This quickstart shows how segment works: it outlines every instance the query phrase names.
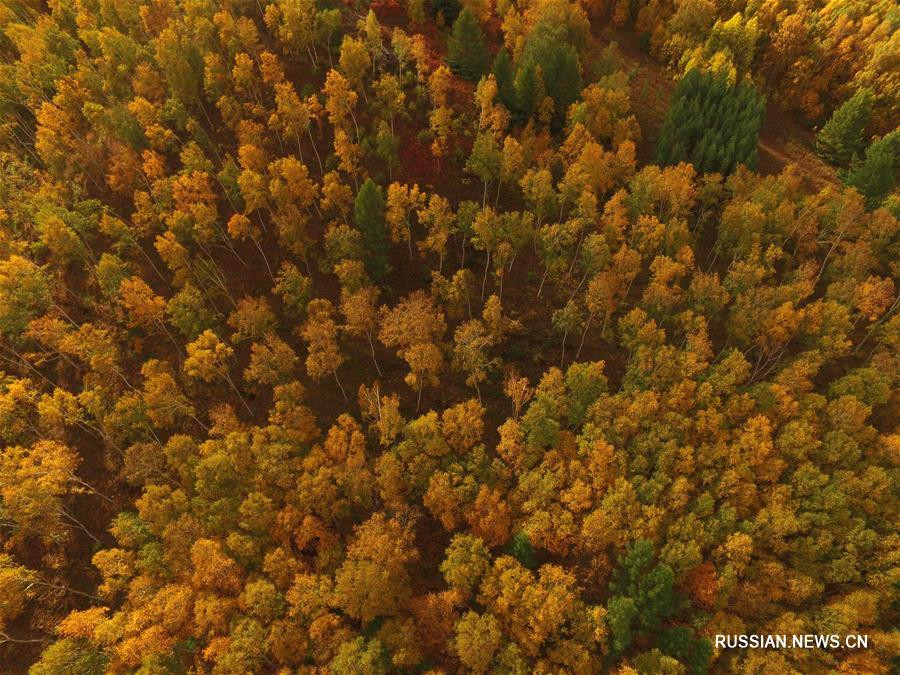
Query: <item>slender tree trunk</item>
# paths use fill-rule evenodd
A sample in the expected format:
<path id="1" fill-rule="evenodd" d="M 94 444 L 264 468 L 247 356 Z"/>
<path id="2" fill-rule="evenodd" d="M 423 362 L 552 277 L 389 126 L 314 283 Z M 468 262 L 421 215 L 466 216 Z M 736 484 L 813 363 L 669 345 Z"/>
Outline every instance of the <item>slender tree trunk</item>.
<path id="1" fill-rule="evenodd" d="M 412 236 L 411 231 L 411 227 L 409 223 L 408 216 L 406 220 L 407 239 L 409 255 L 409 259 L 412 260 L 413 254 L 411 242 Z"/>
<path id="2" fill-rule="evenodd" d="M 322 162 L 310 129 L 308 124 L 307 130 L 311 143 L 315 153 L 320 170 L 320 174 L 324 176 L 324 170 Z"/>
<path id="3" fill-rule="evenodd" d="M 881 318 L 870 326 L 864 337 L 854 349 L 852 354 L 856 355 L 863 345 L 875 331 L 875 329 L 890 317 L 900 304 L 900 294 L 898 296 L 887 311 L 883 314 Z"/>
<path id="4" fill-rule="evenodd" d="M 272 282 L 275 283 L 275 278 L 268 260 L 262 247 L 257 238 L 251 235 L 251 239 L 260 253 L 264 261 L 265 266 Z"/>
<path id="5" fill-rule="evenodd" d="M 509 265 L 507 271 L 510 274 L 518 254 L 518 249 L 515 249 Z"/>
<path id="6" fill-rule="evenodd" d="M 357 144 L 361 144 L 360 138 L 360 134 L 358 125 L 354 114 L 352 110 L 350 112 L 351 118 L 354 124 L 356 135 L 356 140 Z"/>
<path id="7" fill-rule="evenodd" d="M 99 539 L 87 529 L 85 525 L 62 508 L 57 514 L 69 520 L 75 527 L 81 530 L 93 541 L 98 544 L 101 543 Z"/>
<path id="8" fill-rule="evenodd" d="M 585 340 L 590 325 L 593 318 L 593 313 L 590 313 L 586 322 L 584 330 L 582 334 L 578 349 L 576 353 L 575 360 L 577 361 L 580 356 Z"/>
<path id="9" fill-rule="evenodd" d="M 337 374 L 337 370 L 334 368 L 333 373 L 334 377 L 339 387 L 345 402 L 345 404 L 348 400 L 345 390 Z"/>
<path id="10" fill-rule="evenodd" d="M 369 344 L 372 358 L 378 374 L 380 378 L 382 375 L 375 353 L 374 346 L 371 335 L 371 331 L 366 333 Z"/>
<path id="11" fill-rule="evenodd" d="M 564 364 L 567 336 L 569 331 L 566 329 L 563 336 L 562 343 L 562 348 L 560 364 L 560 368 L 562 369 Z"/>
<path id="12" fill-rule="evenodd" d="M 568 271 L 568 274 L 571 275 L 573 271 L 578 258 L 578 255 L 580 251 L 580 248 L 583 242 L 585 228 L 581 228 L 579 238 L 573 258 Z"/>
<path id="13" fill-rule="evenodd" d="M 542 277 L 541 282 L 539 286 L 538 292 L 536 297 L 539 298 L 541 297 L 543 287 L 549 271 L 549 265 L 545 265 L 545 271 Z"/>
<path id="14" fill-rule="evenodd" d="M 483 279 L 481 290 L 481 299 L 483 302 L 485 293 L 486 281 L 490 263 L 490 256 L 491 252 L 488 248 Z"/>
<path id="15" fill-rule="evenodd" d="M 230 376 L 226 374 L 225 377 L 226 380 L 229 384 L 234 392 L 241 402 L 248 413 L 253 417 L 254 413 L 242 395 L 234 382 Z"/>
<path id="16" fill-rule="evenodd" d="M 305 164 L 303 157 L 302 148 L 299 135 L 296 128 L 292 126 L 294 132 L 295 140 L 297 145 L 299 158 L 301 162 Z"/>

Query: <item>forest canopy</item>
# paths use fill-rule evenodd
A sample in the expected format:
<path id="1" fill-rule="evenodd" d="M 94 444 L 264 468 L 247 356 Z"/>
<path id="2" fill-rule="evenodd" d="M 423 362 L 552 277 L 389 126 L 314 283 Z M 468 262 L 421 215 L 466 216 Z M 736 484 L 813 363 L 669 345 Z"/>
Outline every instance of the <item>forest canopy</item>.
<path id="1" fill-rule="evenodd" d="M 122 673 L 432 673 L 889 673 L 898 666 L 898 497 L 900 337 L 900 211 L 896 8 L 886 0 L 736 3 L 707 0 L 357 0 L 223 0 L 107 2 L 0 0 L 0 661 L 3 671 L 36 675 Z M 716 647 L 716 634 L 861 634 L 868 649 L 746 650 Z"/>

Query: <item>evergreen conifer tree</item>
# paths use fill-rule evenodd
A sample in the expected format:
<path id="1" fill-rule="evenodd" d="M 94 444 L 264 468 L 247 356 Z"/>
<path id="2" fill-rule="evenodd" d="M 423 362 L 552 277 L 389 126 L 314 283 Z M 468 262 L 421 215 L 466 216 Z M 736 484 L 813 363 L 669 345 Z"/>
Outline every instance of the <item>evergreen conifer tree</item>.
<path id="1" fill-rule="evenodd" d="M 896 176 L 897 170 L 900 165 L 900 129 L 895 131 L 873 142 L 866 150 L 864 159 L 856 162 L 846 174 L 844 182 L 848 185 L 856 188 L 865 198 L 867 207 L 871 210 L 877 208 L 891 192 L 896 185 Z"/>
<path id="2" fill-rule="evenodd" d="M 463 9 L 454 23 L 448 42 L 447 59 L 448 64 L 453 71 L 465 79 L 475 82 L 486 72 L 488 64 L 488 55 L 484 42 L 483 32 L 475 16 L 467 9 Z"/>
<path id="3" fill-rule="evenodd" d="M 861 153 L 865 145 L 864 133 L 871 111 L 871 92 L 863 88 L 838 108 L 817 135 L 815 145 L 817 153 L 824 159 L 832 163 L 847 166 L 853 159 L 855 154 Z"/>
<path id="4" fill-rule="evenodd" d="M 702 173 L 720 172 L 726 174 L 731 173 L 741 163 L 752 169 L 756 167 L 758 135 L 764 112 L 765 102 L 748 79 L 736 85 L 729 85 L 723 74 L 704 73 L 692 68 L 677 85 L 665 122 L 661 128 L 656 148 L 656 162 L 661 165 L 670 165 L 689 160 Z"/>
<path id="5" fill-rule="evenodd" d="M 573 46 L 563 43 L 557 43 L 549 51 L 546 65 L 542 66 L 544 83 L 546 94 L 552 98 L 554 102 L 553 126 L 557 129 L 561 128 L 564 121 L 570 105 L 578 99 L 582 88 L 582 81 L 578 56 Z"/>
<path id="6" fill-rule="evenodd" d="M 518 70 L 515 82 L 516 114 L 516 121 L 521 124 L 528 120 L 536 111 L 539 104 L 543 97 L 543 87 L 539 75 L 538 67 L 534 63 L 529 63 Z"/>
<path id="7" fill-rule="evenodd" d="M 509 52 L 505 47 L 502 47 L 497 54 L 493 63 L 492 72 L 495 78 L 498 90 L 497 97 L 500 103 L 510 111 L 514 111 L 516 106 L 515 79 L 515 74 Z"/>
<path id="8" fill-rule="evenodd" d="M 354 204 L 354 223 L 361 233 L 366 253 L 366 269 L 372 278 L 377 280 L 387 274 L 391 270 L 387 259 L 388 237 L 388 231 L 385 222 L 385 201 L 381 187 L 375 184 L 371 179 L 367 179 L 357 195 Z"/>

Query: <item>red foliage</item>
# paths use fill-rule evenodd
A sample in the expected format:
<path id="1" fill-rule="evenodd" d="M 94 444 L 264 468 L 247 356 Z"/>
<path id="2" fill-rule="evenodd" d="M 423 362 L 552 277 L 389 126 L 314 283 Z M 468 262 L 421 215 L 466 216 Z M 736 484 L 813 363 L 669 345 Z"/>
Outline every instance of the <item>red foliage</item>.
<path id="1" fill-rule="evenodd" d="M 439 158 L 434 155 L 429 146 L 425 145 L 413 138 L 402 144 L 400 155 L 401 175 L 400 180 L 412 183 L 417 182 L 421 185 L 436 185 L 440 178 L 441 167 Z"/>
<path id="2" fill-rule="evenodd" d="M 719 589 L 715 566 L 708 561 L 686 572 L 681 583 L 682 590 L 699 606 L 705 609 L 713 609 L 717 593 Z"/>
<path id="3" fill-rule="evenodd" d="M 398 0 L 373 0 L 369 6 L 374 12 L 379 22 L 383 25 L 399 25 L 400 22 L 405 19 L 405 10 Z"/>

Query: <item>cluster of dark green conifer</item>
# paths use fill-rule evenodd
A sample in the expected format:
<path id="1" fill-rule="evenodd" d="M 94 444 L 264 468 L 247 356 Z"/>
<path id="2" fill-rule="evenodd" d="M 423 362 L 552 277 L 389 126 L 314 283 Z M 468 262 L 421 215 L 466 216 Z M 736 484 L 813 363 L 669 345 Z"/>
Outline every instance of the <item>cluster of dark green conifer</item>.
<path id="1" fill-rule="evenodd" d="M 729 175 L 740 163 L 752 169 L 756 167 L 758 138 L 765 108 L 765 99 L 748 79 L 734 85 L 729 83 L 725 74 L 705 73 L 692 68 L 677 85 L 657 145 L 657 162 L 661 165 L 673 165 L 683 161 L 692 163 L 700 173 L 717 172 Z"/>
<path id="2" fill-rule="evenodd" d="M 580 63 L 576 46 L 579 36 L 570 34 L 566 27 L 542 21 L 531 32 L 524 46 L 522 56 L 515 67 L 506 48 L 501 48 L 494 60 L 491 70 L 497 81 L 498 99 L 512 114 L 515 122 L 522 124 L 539 113 L 540 104 L 548 96 L 553 102 L 552 121 L 555 128 L 561 128 L 570 105 L 577 100 L 583 86 Z M 476 82 L 486 73 L 489 59 L 482 30 L 477 20 L 469 10 L 463 10 L 458 16 L 448 41 L 447 61 L 453 71 L 465 79 Z"/>

